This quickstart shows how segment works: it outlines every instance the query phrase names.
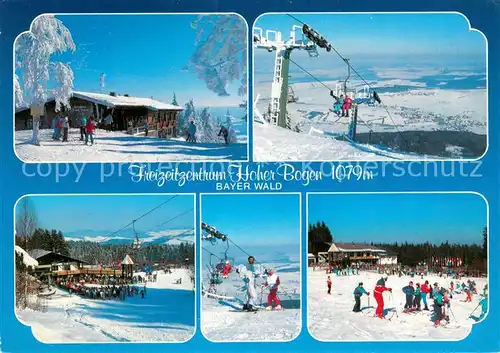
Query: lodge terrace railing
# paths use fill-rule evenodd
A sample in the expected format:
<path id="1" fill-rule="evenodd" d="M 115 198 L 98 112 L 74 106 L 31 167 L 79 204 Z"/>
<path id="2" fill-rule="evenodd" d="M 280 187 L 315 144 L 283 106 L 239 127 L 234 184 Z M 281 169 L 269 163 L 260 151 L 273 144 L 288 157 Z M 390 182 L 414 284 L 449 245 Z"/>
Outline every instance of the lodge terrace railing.
<path id="1" fill-rule="evenodd" d="M 121 276 L 122 274 L 122 270 L 108 269 L 93 269 L 81 268 L 83 269 L 71 270 L 62 270 L 52 271 L 52 275 L 62 276 L 79 275 L 83 274 L 83 275 L 87 274 L 92 275 L 106 275 Z"/>

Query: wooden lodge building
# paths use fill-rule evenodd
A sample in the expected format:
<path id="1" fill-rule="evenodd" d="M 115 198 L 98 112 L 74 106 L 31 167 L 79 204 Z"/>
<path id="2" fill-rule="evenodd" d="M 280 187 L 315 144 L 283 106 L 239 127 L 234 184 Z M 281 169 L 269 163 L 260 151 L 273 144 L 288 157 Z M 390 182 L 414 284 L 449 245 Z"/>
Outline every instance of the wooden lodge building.
<path id="1" fill-rule="evenodd" d="M 63 112 L 68 114 L 71 127 L 79 127 L 79 122 L 82 116 L 94 117 L 99 127 L 104 127 L 103 122 L 104 118 L 110 114 L 113 118 L 112 131 L 123 131 L 133 135 L 143 134 L 144 130 L 144 125 L 147 120 L 149 127 L 149 135 L 168 138 L 177 137 L 177 124 L 178 114 L 183 111 L 182 107 L 147 98 L 134 97 L 127 95 L 119 95 L 114 92 L 107 94 L 77 91 L 73 91 L 69 108 L 63 107 Z M 15 117 L 15 130 L 32 130 L 32 117 L 30 113 L 30 107 L 16 108 Z M 55 111 L 55 101 L 53 98 L 48 100 L 44 107 L 45 113 L 40 122 L 40 128 L 51 128 L 53 119 L 63 113 Z"/>
<path id="2" fill-rule="evenodd" d="M 398 264 L 398 258 L 397 254 L 389 250 L 368 244 L 362 243 L 349 243 L 333 242 L 331 243 L 323 243 L 322 247 L 317 245 L 318 253 L 314 254 L 308 254 L 308 265 L 311 266 L 317 263 L 324 263 L 342 265 L 349 265 L 357 263 L 363 263 L 373 265 L 379 265 L 390 266 Z"/>

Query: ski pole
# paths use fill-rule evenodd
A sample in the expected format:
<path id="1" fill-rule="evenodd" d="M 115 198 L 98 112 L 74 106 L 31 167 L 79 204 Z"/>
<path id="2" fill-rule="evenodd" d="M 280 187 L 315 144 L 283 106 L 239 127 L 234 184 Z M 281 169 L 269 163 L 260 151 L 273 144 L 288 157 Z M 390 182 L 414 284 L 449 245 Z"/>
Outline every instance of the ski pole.
<path id="1" fill-rule="evenodd" d="M 477 309 L 481 304 L 478 304 L 474 310 L 469 314 L 469 317 L 472 316 L 472 315 Z"/>

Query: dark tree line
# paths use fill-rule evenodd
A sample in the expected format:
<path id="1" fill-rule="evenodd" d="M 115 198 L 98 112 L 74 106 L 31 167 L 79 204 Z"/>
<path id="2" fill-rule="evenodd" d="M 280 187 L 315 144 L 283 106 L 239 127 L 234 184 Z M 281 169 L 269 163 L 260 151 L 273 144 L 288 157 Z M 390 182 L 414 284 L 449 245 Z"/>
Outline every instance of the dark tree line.
<path id="1" fill-rule="evenodd" d="M 165 261 L 182 264 L 194 264 L 194 259 L 195 251 L 193 243 L 182 243 L 173 245 L 169 244 L 146 244 L 138 249 L 134 249 L 129 245 L 122 244 L 104 245 L 95 242 L 81 241 L 66 241 L 62 232 L 55 230 L 50 230 L 37 228 L 33 232 L 31 236 L 16 236 L 16 244 L 28 252 L 34 249 L 41 249 L 54 252 L 81 260 L 89 264 L 110 264 L 121 262 L 127 253 L 131 256 L 136 264 L 150 263 L 161 261 Z"/>
<path id="2" fill-rule="evenodd" d="M 70 254 L 68 246 L 61 231 L 36 228 L 33 232 L 31 236 L 26 236 L 16 235 L 16 244 L 27 251 L 35 249 L 41 249 L 58 253 L 64 255 L 69 256 Z"/>
<path id="3" fill-rule="evenodd" d="M 126 254 L 130 255 L 136 264 L 161 262 L 165 261 L 182 264 L 194 264 L 194 259 L 195 251 L 193 243 L 167 244 L 147 244 L 143 245 L 138 249 L 134 249 L 129 245 L 122 244 L 102 245 L 98 243 L 85 241 L 67 241 L 71 257 L 77 258 L 90 264 L 111 264 L 121 262 Z M 185 259 L 189 259 L 186 263 Z"/>
<path id="4" fill-rule="evenodd" d="M 318 252 L 327 251 L 327 247 L 324 243 L 330 243 L 334 240 L 330 230 L 324 221 L 322 222 L 318 222 L 315 224 L 309 224 L 308 235 L 308 250 L 310 253 L 317 254 Z"/>

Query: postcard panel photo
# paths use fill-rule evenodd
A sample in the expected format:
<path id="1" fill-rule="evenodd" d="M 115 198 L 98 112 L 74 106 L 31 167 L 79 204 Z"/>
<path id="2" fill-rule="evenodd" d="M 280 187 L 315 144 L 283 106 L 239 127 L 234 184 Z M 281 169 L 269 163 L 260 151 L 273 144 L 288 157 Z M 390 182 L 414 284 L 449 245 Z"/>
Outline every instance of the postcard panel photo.
<path id="1" fill-rule="evenodd" d="M 195 333 L 195 281 L 194 194 L 176 195 L 130 195 L 36 195 L 21 197 L 15 208 L 15 313 L 20 322 L 31 327 L 34 338 L 45 343 L 121 343 L 187 342 Z"/>
<path id="2" fill-rule="evenodd" d="M 215 342 L 282 341 L 290 341 L 299 335 L 301 328 L 301 273 L 300 269 L 301 237 L 301 211 L 300 194 L 206 194 L 201 196 L 201 283 L 202 287 L 201 310 L 201 327 L 203 335 L 209 340 Z"/>
<path id="3" fill-rule="evenodd" d="M 34 19 L 29 31 L 19 34 L 14 44 L 14 57 L 15 153 L 24 162 L 108 162 L 217 161 L 248 160 L 247 77 L 247 23 L 241 16 L 234 14 L 43 14 Z"/>
<path id="4" fill-rule="evenodd" d="M 473 325 L 482 321 L 488 312 L 488 204 L 481 195 L 473 193 L 369 193 L 363 194 L 308 194 L 308 329 L 313 338 L 322 341 L 413 341 L 462 340 L 470 334 Z M 343 205 L 333 211 L 328 205 Z"/>
<path id="5" fill-rule="evenodd" d="M 454 12 L 430 13 L 267 13 L 257 18 L 253 27 L 254 157 L 255 161 L 404 160 L 475 160 L 484 155 L 487 149 L 487 108 L 488 104 L 487 41 L 483 33 L 470 27 L 470 23 L 464 15 Z"/>

